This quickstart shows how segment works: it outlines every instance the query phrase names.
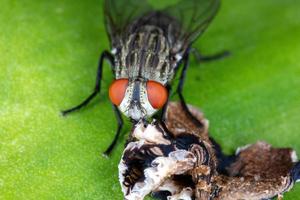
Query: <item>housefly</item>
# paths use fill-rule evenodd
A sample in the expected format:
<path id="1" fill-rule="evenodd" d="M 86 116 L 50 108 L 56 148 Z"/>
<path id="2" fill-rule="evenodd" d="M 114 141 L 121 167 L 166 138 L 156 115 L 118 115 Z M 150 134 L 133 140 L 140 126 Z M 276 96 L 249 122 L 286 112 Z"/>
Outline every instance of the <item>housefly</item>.
<path id="1" fill-rule="evenodd" d="M 62 112 L 65 115 L 76 110 L 86 105 L 100 92 L 100 88 L 102 76 L 102 69 L 104 60 L 108 60 L 111 65 L 115 80 L 112 83 L 109 89 L 109 96 L 114 108 L 118 122 L 118 128 L 114 140 L 104 154 L 109 154 L 113 148 L 120 133 L 123 123 L 121 112 L 136 123 L 141 120 L 145 120 L 161 109 L 164 111 L 168 99 L 171 86 L 171 82 L 181 65 L 183 65 L 180 76 L 177 92 L 184 108 L 191 117 L 182 95 L 182 88 L 189 61 L 189 55 L 191 52 L 191 45 L 204 31 L 214 17 L 220 5 L 220 0 L 182 0 L 176 4 L 162 9 L 155 9 L 145 0 L 104 0 L 104 7 L 105 23 L 111 47 L 111 51 L 103 51 L 100 57 L 95 87 L 93 93 L 79 105 Z M 222 53 L 207 59 L 222 57 Z"/>

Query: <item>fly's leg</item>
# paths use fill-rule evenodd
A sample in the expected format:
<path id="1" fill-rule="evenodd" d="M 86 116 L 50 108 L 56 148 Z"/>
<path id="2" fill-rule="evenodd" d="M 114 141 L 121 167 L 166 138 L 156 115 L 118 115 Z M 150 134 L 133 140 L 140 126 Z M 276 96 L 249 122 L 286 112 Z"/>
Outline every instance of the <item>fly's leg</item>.
<path id="1" fill-rule="evenodd" d="M 200 128 L 203 128 L 203 124 L 197 120 L 189 110 L 184 98 L 182 94 L 184 82 L 185 80 L 187 70 L 189 66 L 189 53 L 190 55 L 189 49 L 185 54 L 182 60 L 183 64 L 183 68 L 181 72 L 179 81 L 177 89 L 177 92 L 180 99 L 181 104 L 183 109 L 186 113 L 189 118 Z"/>
<path id="2" fill-rule="evenodd" d="M 118 139 L 123 126 L 123 120 L 121 114 L 116 105 L 113 104 L 113 108 L 117 121 L 118 127 L 113 140 L 109 146 L 105 151 L 103 154 L 104 156 L 108 156 L 111 152 L 115 146 Z"/>
<path id="3" fill-rule="evenodd" d="M 205 55 L 205 56 L 201 54 L 199 50 L 195 48 L 192 48 L 190 51 L 194 56 L 197 62 L 206 62 L 222 59 L 226 57 L 230 56 L 230 52 L 229 51 L 225 51 L 219 52 L 215 54 L 211 55 Z"/>
<path id="4" fill-rule="evenodd" d="M 114 59 L 113 55 L 109 52 L 107 51 L 103 51 L 101 55 L 99 61 L 96 79 L 96 84 L 94 90 L 83 102 L 76 106 L 67 110 L 63 111 L 62 112 L 63 115 L 66 115 L 78 110 L 85 106 L 100 92 L 101 86 L 102 74 L 103 70 L 103 66 L 104 60 L 108 60 L 113 67 Z M 118 126 L 115 136 L 112 142 L 105 152 L 103 154 L 107 156 L 108 155 L 110 154 L 114 147 L 116 143 L 122 129 L 123 125 L 123 120 L 120 112 L 117 107 L 118 106 L 113 105 L 113 109 L 117 118 Z"/>
<path id="5" fill-rule="evenodd" d="M 78 105 L 66 110 L 62 111 L 62 115 L 64 115 L 64 116 L 80 109 L 85 106 L 100 92 L 101 86 L 102 72 L 103 64 L 105 59 L 109 61 L 112 65 L 114 59 L 112 54 L 110 52 L 106 51 L 103 51 L 101 55 L 99 61 L 97 73 L 96 80 L 96 82 L 94 90 L 83 102 Z"/>

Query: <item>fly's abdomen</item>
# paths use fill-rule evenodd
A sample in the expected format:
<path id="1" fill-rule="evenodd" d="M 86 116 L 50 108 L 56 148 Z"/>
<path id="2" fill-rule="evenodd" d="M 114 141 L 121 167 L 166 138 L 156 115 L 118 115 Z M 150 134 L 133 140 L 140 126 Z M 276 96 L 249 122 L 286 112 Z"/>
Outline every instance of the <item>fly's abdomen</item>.
<path id="1" fill-rule="evenodd" d="M 169 55 L 170 51 L 170 46 L 168 42 L 161 29 L 157 27 L 153 26 L 143 26 L 136 32 L 131 34 L 126 41 L 125 41 L 120 53 L 120 59 L 119 66 L 116 66 L 116 71 L 120 73 L 116 73 L 116 78 L 127 78 L 131 79 L 142 78 L 148 80 L 153 80 L 161 83 L 165 85 L 173 74 L 172 67 L 170 67 Z"/>

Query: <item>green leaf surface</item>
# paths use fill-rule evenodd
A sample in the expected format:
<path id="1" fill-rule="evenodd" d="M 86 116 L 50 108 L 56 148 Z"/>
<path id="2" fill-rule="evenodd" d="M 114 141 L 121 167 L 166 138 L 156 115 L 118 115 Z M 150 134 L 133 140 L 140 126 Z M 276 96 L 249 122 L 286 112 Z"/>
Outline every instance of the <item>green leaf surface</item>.
<path id="1" fill-rule="evenodd" d="M 55 199 L 123 199 L 119 184 L 117 167 L 127 135 L 123 135 L 111 157 L 106 159 L 100 155 L 112 140 L 116 127 L 116 121 L 107 95 L 108 87 L 113 77 L 107 64 L 105 69 L 101 94 L 86 108 L 68 117 L 61 117 L 59 111 L 77 104 L 91 92 L 94 86 L 98 57 L 102 50 L 110 48 L 103 23 L 102 1 L 72 1 L 68 0 L 56 1 L 16 1 L 0 0 L 0 161 L 0 199 L 8 200 Z M 225 152 L 231 153 L 238 147 L 260 140 L 264 140 L 277 147 L 293 147 L 300 155 L 300 141 L 299 137 L 300 127 L 300 59 L 300 1 L 296 0 L 224 0 L 220 11 L 206 33 L 193 45 L 201 49 L 204 54 L 210 54 L 227 49 L 233 54 L 225 59 L 198 65 L 193 59 L 185 81 L 184 94 L 188 103 L 201 107 L 210 121 L 210 130 L 212 135 L 224 148 Z M 299 199 L 300 189 L 299 185 L 284 197 L 288 200 Z M 130 131 L 130 123 L 126 122 L 124 133 Z M 152 4 L 159 4 L 159 0 L 152 0 Z"/>

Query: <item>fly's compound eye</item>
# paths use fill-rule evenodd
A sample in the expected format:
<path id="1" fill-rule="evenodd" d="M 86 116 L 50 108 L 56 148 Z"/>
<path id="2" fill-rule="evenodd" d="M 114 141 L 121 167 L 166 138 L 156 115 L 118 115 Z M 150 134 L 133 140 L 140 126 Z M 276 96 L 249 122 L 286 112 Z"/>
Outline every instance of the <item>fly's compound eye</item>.
<path id="1" fill-rule="evenodd" d="M 148 99 L 150 103 L 153 108 L 158 109 L 162 108 L 166 102 L 168 98 L 168 92 L 166 88 L 161 84 L 157 82 L 153 81 L 147 81 L 147 91 Z"/>
<path id="2" fill-rule="evenodd" d="M 119 106 L 121 103 L 125 95 L 126 90 L 128 85 L 128 79 L 117 79 L 110 85 L 109 90 L 109 97 L 112 103 L 115 105 Z"/>

